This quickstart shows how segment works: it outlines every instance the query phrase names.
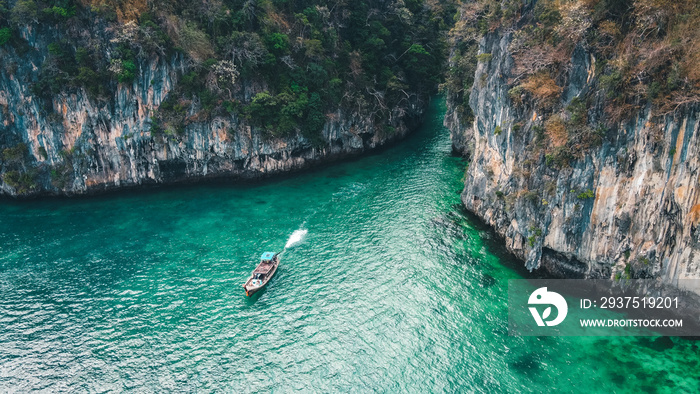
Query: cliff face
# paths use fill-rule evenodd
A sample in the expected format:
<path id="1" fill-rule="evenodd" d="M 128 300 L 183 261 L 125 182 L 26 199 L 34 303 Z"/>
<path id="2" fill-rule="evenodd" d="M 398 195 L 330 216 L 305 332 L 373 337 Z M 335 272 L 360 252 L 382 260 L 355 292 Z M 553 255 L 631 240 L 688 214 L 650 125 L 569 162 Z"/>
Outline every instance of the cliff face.
<path id="1" fill-rule="evenodd" d="M 367 113 L 340 109 L 328 114 L 323 130 L 323 144 L 314 144 L 300 135 L 289 138 L 266 138 L 259 129 L 248 124 L 238 114 L 227 114 L 189 123 L 181 135 L 155 135 L 151 133 L 151 117 L 189 68 L 182 54 L 145 60 L 139 65 L 140 73 L 131 84 L 118 84 L 113 95 L 106 100 L 93 100 L 84 89 L 53 96 L 47 105 L 31 92 L 32 82 L 37 80 L 43 58 L 48 56 L 46 37 L 28 28 L 20 32 L 31 48 L 28 55 L 18 55 L 11 47 L 0 48 L 3 62 L 15 62 L 14 70 L 0 69 L 0 127 L 4 146 L 13 147 L 23 143 L 27 148 L 26 157 L 18 159 L 21 173 L 31 173 L 31 179 L 13 182 L 5 177 L 0 186 L 2 194 L 78 194 L 132 185 L 183 181 L 205 177 L 228 176 L 254 178 L 305 167 L 320 161 L 363 152 L 404 136 L 422 112 L 424 104 L 415 99 L 405 108 L 396 109 L 390 124 L 396 129 L 389 133 L 380 131 L 369 119 Z M 249 98 L 264 87 L 243 80 L 239 83 L 240 94 Z M 199 109 L 196 102 L 186 110 L 194 116 Z"/>
<path id="2" fill-rule="evenodd" d="M 494 228 L 503 237 L 509 250 L 525 261 L 528 269 L 545 269 L 556 275 L 573 278 L 658 277 L 667 283 L 676 284 L 679 279 L 700 278 L 700 136 L 699 107 L 690 105 L 664 116 L 653 116 L 648 106 L 622 121 L 609 123 L 609 128 L 590 133 L 597 142 L 568 159 L 567 165 L 556 166 L 547 144 L 556 144 L 550 132 L 552 113 L 520 98 L 512 89 L 514 61 L 511 52 L 512 33 L 497 32 L 486 33 L 479 45 L 479 54 L 486 54 L 478 64 L 469 102 L 475 116 L 473 124 L 460 124 L 454 112 L 448 113 L 446 123 L 450 127 L 456 150 L 472 152 L 462 198 L 464 205 Z M 580 102 L 588 102 L 584 112 L 591 124 L 604 119 L 604 92 L 593 90 L 596 77 L 595 56 L 580 45 L 572 51 L 569 70 L 560 84 L 562 88 L 551 107 L 570 108 Z M 561 116 L 568 128 L 572 111 L 564 111 Z"/>
<path id="3" fill-rule="evenodd" d="M 440 48 L 429 54 L 419 42 L 436 43 L 442 30 L 387 48 L 385 43 L 405 36 L 404 29 L 435 22 L 435 11 L 415 3 L 413 13 L 395 4 L 383 4 L 394 12 L 376 14 L 360 2 L 327 9 L 323 4 L 298 10 L 266 3 L 262 10 L 241 9 L 236 3 L 182 2 L 178 0 L 144 4 L 130 16 L 108 5 L 90 6 L 72 0 L 60 7 L 41 2 L 11 1 L 0 12 L 0 195 L 27 196 L 44 194 L 71 195 L 152 183 L 170 183 L 212 177 L 256 178 L 289 171 L 373 149 L 405 136 L 419 121 L 433 87 L 430 65 L 440 66 Z"/>
<path id="4" fill-rule="evenodd" d="M 451 131 L 451 140 L 453 153 L 459 155 L 470 158 L 474 150 L 473 133 L 470 132 L 471 124 L 464 124 L 464 119 L 459 114 L 454 101 L 448 98 L 446 103 L 447 107 L 445 116 L 443 123 L 446 128 Z"/>

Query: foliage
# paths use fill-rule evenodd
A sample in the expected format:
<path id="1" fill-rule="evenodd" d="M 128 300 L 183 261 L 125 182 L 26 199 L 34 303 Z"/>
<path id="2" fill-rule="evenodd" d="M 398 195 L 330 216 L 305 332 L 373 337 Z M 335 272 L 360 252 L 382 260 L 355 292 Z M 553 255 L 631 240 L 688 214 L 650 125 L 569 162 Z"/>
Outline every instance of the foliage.
<path id="1" fill-rule="evenodd" d="M 602 75 L 599 80 L 601 88 L 605 90 L 608 98 L 614 98 L 619 97 L 622 91 L 623 85 L 623 78 L 620 70 L 613 70 L 610 74 Z"/>
<path id="2" fill-rule="evenodd" d="M 200 62 L 213 56 L 214 52 L 207 34 L 198 28 L 195 23 L 189 22 L 191 23 L 185 23 L 179 30 L 177 37 L 177 41 L 179 44 L 190 57 L 196 61 Z"/>
<path id="3" fill-rule="evenodd" d="M 13 7 L 11 11 L 11 20 L 16 24 L 26 24 L 37 21 L 38 16 L 38 8 L 36 2 L 33 0 L 18 0 Z"/>
<path id="4" fill-rule="evenodd" d="M 51 168 L 50 175 L 51 182 L 53 186 L 63 190 L 73 178 L 73 169 L 71 159 L 67 158 L 64 163 L 59 164 L 55 165 Z"/>
<path id="5" fill-rule="evenodd" d="M 48 154 L 45 148 L 46 147 L 41 146 L 38 148 L 38 152 L 42 159 L 46 160 L 48 158 Z"/>
<path id="6" fill-rule="evenodd" d="M 49 54 L 42 68 L 38 79 L 31 88 L 34 95 L 47 101 L 46 107 L 49 112 L 52 110 L 49 101 L 52 96 L 60 92 L 74 89 L 83 88 L 94 98 L 106 95 L 109 90 L 110 74 L 106 66 L 94 49 L 88 49 L 84 47 L 74 48 L 68 39 L 50 43 L 47 47 Z"/>
<path id="7" fill-rule="evenodd" d="M 287 53 L 289 48 L 289 38 L 286 34 L 280 33 L 271 33 L 265 37 L 265 42 L 267 47 L 270 52 L 277 56 L 281 56 Z"/>
<path id="8" fill-rule="evenodd" d="M 37 181 L 38 173 L 36 169 L 25 172 L 14 170 L 8 171 L 3 174 L 3 180 L 6 184 L 15 189 L 18 194 L 25 194 L 37 189 Z"/>
<path id="9" fill-rule="evenodd" d="M 12 37 L 12 32 L 10 28 L 6 27 L 0 29 L 0 46 L 5 45 Z"/>
<path id="10" fill-rule="evenodd" d="M 588 189 L 584 191 L 578 194 L 577 193 L 577 198 L 581 200 L 583 200 L 593 198 L 595 197 L 595 193 L 592 190 Z"/>
<path id="11" fill-rule="evenodd" d="M 484 63 L 490 62 L 493 56 L 491 53 L 483 53 L 476 56 L 476 57 L 479 62 L 486 62 Z"/>
<path id="12" fill-rule="evenodd" d="M 573 125 L 584 125 L 588 123 L 587 114 L 587 108 L 585 102 L 576 97 L 575 96 L 567 107 L 567 111 L 570 113 L 570 117 L 569 122 Z"/>
<path id="13" fill-rule="evenodd" d="M 24 143 L 19 143 L 12 147 L 7 148 L 3 149 L 2 154 L 2 160 L 5 162 L 16 163 L 24 161 L 28 154 L 28 146 Z"/>
<path id="14" fill-rule="evenodd" d="M 136 77 L 137 66 L 136 65 L 136 58 L 134 53 L 130 47 L 127 44 L 123 43 L 116 48 L 115 55 L 111 60 L 109 71 L 116 76 L 118 83 L 128 84 L 134 81 Z"/>
<path id="15" fill-rule="evenodd" d="M 551 106 L 558 98 L 561 92 L 561 88 L 556 83 L 546 72 L 539 72 L 539 73 L 532 75 L 525 80 L 520 86 L 524 90 L 532 94 L 538 104 L 544 106 Z"/>
<path id="16" fill-rule="evenodd" d="M 522 194 L 523 198 L 533 203 L 538 201 L 539 200 L 539 196 L 538 192 L 534 190 L 529 190 L 531 191 L 526 191 Z"/>
<path id="17" fill-rule="evenodd" d="M 528 237 L 528 242 L 530 246 L 530 247 L 534 247 L 534 246 L 536 242 L 537 237 L 534 235 L 532 235 Z"/>
<path id="18" fill-rule="evenodd" d="M 548 119 L 545 123 L 545 128 L 547 136 L 551 146 L 556 149 L 561 147 L 567 144 L 569 136 L 564 122 L 559 115 L 554 115 Z"/>
<path id="19" fill-rule="evenodd" d="M 523 86 L 519 85 L 512 88 L 508 90 L 508 95 L 511 100 L 511 101 L 517 105 L 521 105 L 522 103 L 522 96 L 524 91 Z"/>
<path id="20" fill-rule="evenodd" d="M 55 5 L 47 7 L 42 10 L 43 14 L 49 19 L 56 21 L 67 19 L 74 16 L 76 12 L 76 9 L 74 5 L 70 5 L 69 7 L 64 7 Z"/>
<path id="21" fill-rule="evenodd" d="M 185 70 L 161 107 L 154 112 L 152 131 L 155 135 L 177 136 L 192 122 L 211 116 L 241 116 L 251 124 L 261 128 L 271 137 L 299 133 L 314 143 L 321 143 L 321 131 L 329 115 L 341 108 L 366 114 L 379 130 L 396 130 L 398 120 L 417 101 L 427 99 L 441 80 L 447 45 L 444 34 L 453 22 L 457 2 L 453 0 L 437 2 L 418 0 L 391 2 L 352 1 L 331 5 L 319 0 L 286 1 L 278 0 L 228 0 L 208 2 L 187 2 L 180 0 L 144 2 L 53 0 L 18 0 L 0 19 L 0 45 L 22 39 L 12 36 L 20 27 L 32 24 L 60 32 L 46 48 L 48 52 L 31 89 L 36 97 L 44 100 L 46 115 L 51 116 L 53 96 L 84 88 L 95 101 L 109 99 L 120 84 L 127 88 L 142 76 L 142 67 L 178 56 L 184 56 Z M 96 37 L 93 25 L 102 30 Z M 466 104 L 462 111 L 470 113 Z"/>
<path id="22" fill-rule="evenodd" d="M 119 72 L 116 73 L 119 83 L 129 83 L 133 81 L 135 77 L 136 66 L 133 60 L 125 60 L 120 62 Z"/>
<path id="23" fill-rule="evenodd" d="M 539 227 L 531 226 L 529 229 L 529 233 L 531 234 L 528 238 L 528 242 L 530 246 L 530 247 L 534 247 L 535 244 L 538 238 L 542 236 L 543 232 L 542 231 Z"/>
<path id="24" fill-rule="evenodd" d="M 520 71 L 528 75 L 544 70 L 560 75 L 565 73 L 575 46 L 582 42 L 589 42 L 589 50 L 597 59 L 596 69 L 600 89 L 604 90 L 609 101 L 607 108 L 610 119 L 616 121 L 629 117 L 632 112 L 650 102 L 660 113 L 676 110 L 679 106 L 700 102 L 700 50 L 695 43 L 700 39 L 700 8 L 694 0 L 669 1 L 665 0 L 603 0 L 599 1 L 579 0 L 565 2 L 539 0 L 531 17 L 537 22 L 535 29 L 530 25 L 515 34 L 517 38 L 513 44 L 527 49 L 518 51 L 515 57 Z"/>
<path id="25" fill-rule="evenodd" d="M 244 113 L 249 120 L 262 127 L 272 136 L 278 137 L 287 136 L 300 129 L 305 136 L 312 138 L 319 131 L 325 122 L 325 116 L 322 111 L 321 96 L 317 93 L 313 93 L 309 96 L 304 90 L 299 92 L 285 92 L 274 96 L 267 92 L 258 93 L 253 99 L 250 105 L 246 107 Z"/>

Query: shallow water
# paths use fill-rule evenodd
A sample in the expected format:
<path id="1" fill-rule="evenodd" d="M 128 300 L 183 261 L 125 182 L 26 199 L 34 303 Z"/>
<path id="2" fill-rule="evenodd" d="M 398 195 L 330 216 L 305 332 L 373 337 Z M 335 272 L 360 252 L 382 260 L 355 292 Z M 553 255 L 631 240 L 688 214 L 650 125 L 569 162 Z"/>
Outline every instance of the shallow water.
<path id="1" fill-rule="evenodd" d="M 483 228 L 460 209 L 458 196 L 466 162 L 450 156 L 449 134 L 442 126 L 443 101 L 435 100 L 423 127 L 403 143 L 374 155 L 300 175 L 250 186 L 209 185 L 169 188 L 83 199 L 0 203 L 0 392 L 37 389 L 52 391 L 204 391 L 265 392 L 269 391 L 492 392 L 540 392 L 552 387 L 560 391 L 639 392 L 700 392 L 700 355 L 696 342 L 675 338 L 670 343 L 654 342 L 654 338 L 540 337 L 517 338 L 507 336 L 506 280 L 523 276 L 519 263 L 511 260 Z M 263 251 L 281 251 L 295 230 L 308 230 L 302 240 L 285 251 L 277 275 L 263 292 L 247 299 L 241 287 Z"/>

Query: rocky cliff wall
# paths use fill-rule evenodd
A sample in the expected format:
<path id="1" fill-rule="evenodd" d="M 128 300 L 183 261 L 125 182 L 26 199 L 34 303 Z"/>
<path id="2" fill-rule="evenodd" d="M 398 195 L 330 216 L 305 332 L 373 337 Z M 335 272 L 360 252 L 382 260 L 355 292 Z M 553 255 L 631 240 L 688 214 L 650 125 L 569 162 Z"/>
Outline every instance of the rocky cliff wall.
<path id="1" fill-rule="evenodd" d="M 239 114 L 226 112 L 201 116 L 201 104 L 195 99 L 186 109 L 189 120 L 181 134 L 151 133 L 152 117 L 178 82 L 193 66 L 182 53 L 139 57 L 136 76 L 131 83 L 113 83 L 115 89 L 106 97 L 94 98 L 81 86 L 42 100 L 34 90 L 51 45 L 62 38 L 60 30 L 29 24 L 19 31 L 25 47 L 20 51 L 11 45 L 0 46 L 3 66 L 0 71 L 0 146 L 14 151 L 3 156 L 3 175 L 0 180 L 0 194 L 26 196 L 47 194 L 72 195 L 145 184 L 181 182 L 209 177 L 255 178 L 302 168 L 324 161 L 361 153 L 405 136 L 420 118 L 426 103 L 413 94 L 399 107 L 392 109 L 388 119 L 376 125 L 369 114 L 377 108 L 339 108 L 327 114 L 321 141 L 312 141 L 297 132 L 293 137 L 275 138 L 266 136 L 263 130 L 250 124 Z M 109 43 L 114 35 L 107 26 L 96 25 L 93 30 L 81 32 L 103 48 L 103 56 L 109 56 Z M 266 90 L 266 86 L 253 80 L 241 78 L 234 87 L 240 99 L 249 101 L 256 93 Z"/>
<path id="2" fill-rule="evenodd" d="M 472 152 L 462 197 L 464 205 L 490 225 L 504 238 L 508 249 L 525 261 L 529 269 L 545 269 L 559 276 L 575 278 L 659 277 L 666 283 L 677 284 L 679 279 L 700 278 L 700 124 L 700 107 L 688 106 L 663 116 L 653 116 L 648 108 L 627 115 L 627 119 L 587 135 L 597 141 L 569 159 L 567 165 L 555 166 L 554 156 L 549 154 L 547 123 L 552 114 L 524 100 L 519 104 L 511 91 L 514 61 L 509 49 L 513 37 L 511 32 L 496 31 L 485 35 L 479 45 L 479 54 L 486 54 L 478 64 L 469 102 L 475 116 L 473 124 L 460 124 L 451 104 L 445 123 L 451 128 L 455 150 Z M 593 90 L 596 78 L 595 57 L 580 45 L 572 53 L 569 67 L 556 107 L 566 108 L 579 99 L 590 104 L 584 109 L 591 125 L 604 118 L 604 93 Z M 567 125 L 569 112 L 564 111 L 561 115 Z"/>

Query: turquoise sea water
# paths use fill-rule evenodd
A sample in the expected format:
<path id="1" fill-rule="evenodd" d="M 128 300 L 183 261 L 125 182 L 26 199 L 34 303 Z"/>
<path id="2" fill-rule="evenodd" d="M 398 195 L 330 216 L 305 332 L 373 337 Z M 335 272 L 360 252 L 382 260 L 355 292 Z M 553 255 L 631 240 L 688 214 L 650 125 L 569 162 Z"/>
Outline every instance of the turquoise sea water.
<path id="1" fill-rule="evenodd" d="M 423 128 L 397 146 L 362 159 L 256 185 L 200 185 L 133 192 L 94 198 L 0 203 L 0 392 L 33 390 L 107 392 L 117 391 L 282 392 L 298 390 L 316 392 L 540 392 L 551 388 L 565 392 L 700 392 L 700 353 L 696 342 L 676 338 L 662 343 L 651 338 L 553 337 L 508 337 L 507 332 L 507 279 L 522 278 L 520 263 L 511 260 L 483 228 L 461 210 L 458 196 L 466 162 L 450 156 L 449 134 L 442 126 L 443 102 L 435 100 Z M 309 230 L 304 240 L 284 253 L 279 272 L 264 291 L 247 299 L 241 286 L 264 250 L 279 251 L 297 229 Z"/>

